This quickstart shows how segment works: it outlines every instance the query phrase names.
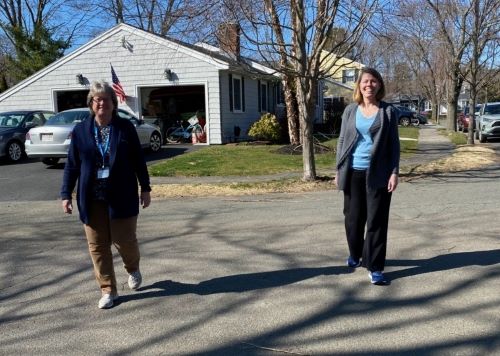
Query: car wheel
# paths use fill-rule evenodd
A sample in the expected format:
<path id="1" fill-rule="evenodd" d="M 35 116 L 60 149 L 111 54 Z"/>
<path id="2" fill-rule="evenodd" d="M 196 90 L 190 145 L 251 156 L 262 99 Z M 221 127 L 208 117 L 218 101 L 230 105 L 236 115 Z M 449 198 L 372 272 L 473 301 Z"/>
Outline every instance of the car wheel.
<path id="1" fill-rule="evenodd" d="M 483 131 L 479 131 L 479 140 L 481 143 L 485 143 L 487 140 L 486 136 L 481 132 Z"/>
<path id="2" fill-rule="evenodd" d="M 15 141 L 10 143 L 9 144 L 7 148 L 8 156 L 10 161 L 15 162 L 19 161 L 22 157 L 23 153 L 23 149 L 21 144 L 19 142 Z"/>
<path id="3" fill-rule="evenodd" d="M 158 152 L 161 148 L 161 137 L 159 133 L 157 132 L 153 132 L 150 138 L 150 150 L 153 152 Z"/>
<path id="4" fill-rule="evenodd" d="M 408 126 L 412 123 L 411 122 L 410 118 L 406 117 L 401 117 L 399 123 L 400 121 L 400 125 L 407 127 Z"/>
<path id="5" fill-rule="evenodd" d="M 44 158 L 42 159 L 42 163 L 43 163 L 50 166 L 55 165 L 59 162 L 59 158 L 49 157 L 51 158 Z"/>
<path id="6" fill-rule="evenodd" d="M 417 119 L 419 118 L 412 118 L 411 121 L 412 126 L 417 127 L 419 127 L 420 123 L 421 122 Z"/>

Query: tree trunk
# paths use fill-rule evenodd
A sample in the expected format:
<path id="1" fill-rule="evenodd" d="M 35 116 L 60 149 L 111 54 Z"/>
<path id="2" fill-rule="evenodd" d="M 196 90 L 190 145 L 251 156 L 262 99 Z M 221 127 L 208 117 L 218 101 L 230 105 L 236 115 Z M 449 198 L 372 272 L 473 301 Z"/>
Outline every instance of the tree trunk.
<path id="1" fill-rule="evenodd" d="M 302 142 L 300 134 L 300 124 L 298 116 L 298 106 L 296 94 L 292 90 L 292 86 L 291 79 L 286 75 L 282 81 L 284 90 L 286 108 L 287 118 L 288 132 L 291 145 L 298 145 Z"/>
<path id="2" fill-rule="evenodd" d="M 314 153 L 313 125 L 315 102 L 315 90 L 309 89 L 313 87 L 314 81 L 309 78 L 297 78 L 297 85 L 301 87 L 297 92 L 297 99 L 301 133 L 301 137 L 303 153 L 303 181 L 313 181 L 317 178 L 316 173 Z"/>
<path id="3" fill-rule="evenodd" d="M 475 145 L 474 138 L 475 116 L 475 108 L 477 100 L 477 92 L 475 87 L 471 87 L 471 96 L 469 106 L 469 117 L 470 117 L 468 130 L 467 139 L 467 143 L 471 145 Z"/>
<path id="4" fill-rule="evenodd" d="M 439 118 L 440 104 L 438 99 L 436 98 L 438 97 L 434 97 L 433 99 L 432 97 L 432 106 L 433 110 L 432 111 L 432 115 L 431 119 L 437 124 L 439 124 Z"/>
<path id="5" fill-rule="evenodd" d="M 456 123 L 457 115 L 457 107 L 458 99 L 462 82 L 459 78 L 458 73 L 454 73 L 453 77 L 450 80 L 450 85 L 451 89 L 448 95 L 447 100 L 447 129 L 450 131 L 457 131 L 457 121 Z"/>

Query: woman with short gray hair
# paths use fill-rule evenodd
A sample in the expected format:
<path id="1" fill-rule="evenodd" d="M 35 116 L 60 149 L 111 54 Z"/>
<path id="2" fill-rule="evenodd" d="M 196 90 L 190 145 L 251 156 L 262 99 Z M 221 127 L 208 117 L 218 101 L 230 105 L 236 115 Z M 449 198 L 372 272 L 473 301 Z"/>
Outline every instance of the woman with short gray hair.
<path id="1" fill-rule="evenodd" d="M 72 193 L 77 185 L 76 197 L 80 219 L 83 223 L 96 278 L 101 290 L 101 297 L 97 307 L 104 309 L 112 307 L 118 297 L 111 245 L 115 245 L 124 262 L 124 266 L 129 275 L 128 286 L 135 291 L 141 285 L 142 277 L 139 268 L 140 253 L 136 236 L 137 218 L 140 204 L 144 209 L 150 205 L 150 179 L 137 133 L 132 123 L 125 119 L 121 119 L 117 114 L 118 101 L 115 92 L 106 81 L 92 82 L 87 101 L 91 114 L 90 118 L 76 125 L 72 132 L 71 142 L 65 167 L 61 194 L 63 211 L 68 214 L 73 212 Z M 137 191 L 140 185 L 140 195 Z"/>

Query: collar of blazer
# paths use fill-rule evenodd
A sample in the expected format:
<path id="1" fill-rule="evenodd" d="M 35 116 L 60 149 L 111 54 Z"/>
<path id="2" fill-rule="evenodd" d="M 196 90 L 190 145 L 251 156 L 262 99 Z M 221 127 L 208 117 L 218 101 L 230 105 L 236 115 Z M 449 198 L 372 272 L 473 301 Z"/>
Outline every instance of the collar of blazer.
<path id="1" fill-rule="evenodd" d="M 121 130 L 120 119 L 119 117 L 114 116 L 110 123 L 111 128 L 110 143 L 110 171 L 114 164 L 116 158 L 117 150 L 117 145 L 120 141 Z M 88 136 L 89 134 L 92 140 L 85 140 L 93 145 L 96 145 L 94 137 L 94 130 L 95 120 L 92 114 L 84 123 L 85 131 Z"/>

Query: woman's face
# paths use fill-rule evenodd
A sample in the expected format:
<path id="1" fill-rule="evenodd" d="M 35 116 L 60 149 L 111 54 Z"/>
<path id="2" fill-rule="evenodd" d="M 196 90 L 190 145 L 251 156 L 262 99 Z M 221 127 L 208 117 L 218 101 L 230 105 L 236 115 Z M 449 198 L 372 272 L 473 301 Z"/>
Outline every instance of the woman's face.
<path id="1" fill-rule="evenodd" d="M 113 103 L 110 96 L 109 96 L 105 94 L 98 94 L 93 97 L 92 102 L 92 108 L 96 116 L 102 116 L 107 117 L 111 116 L 112 112 L 114 108 Z"/>
<path id="2" fill-rule="evenodd" d="M 376 95 L 380 89 L 381 85 L 379 81 L 372 75 L 368 73 L 363 73 L 360 82 L 360 91 L 364 99 L 371 99 L 375 100 L 376 96 Z"/>

